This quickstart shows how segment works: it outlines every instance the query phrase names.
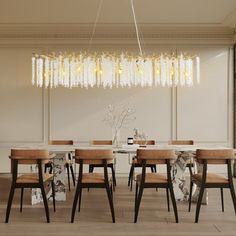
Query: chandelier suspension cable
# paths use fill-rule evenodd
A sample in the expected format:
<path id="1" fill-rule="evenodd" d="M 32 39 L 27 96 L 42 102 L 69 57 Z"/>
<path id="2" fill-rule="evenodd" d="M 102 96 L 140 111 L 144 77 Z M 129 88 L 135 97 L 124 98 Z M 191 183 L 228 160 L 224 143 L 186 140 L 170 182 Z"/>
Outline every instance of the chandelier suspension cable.
<path id="1" fill-rule="evenodd" d="M 99 3 L 97 11 L 95 20 L 93 25 L 92 34 L 91 32 L 90 39 L 88 45 L 88 49 L 91 49 L 91 45 L 92 43 L 93 37 L 95 33 L 96 28 L 98 20 L 100 16 L 101 8 L 102 8 L 103 0 L 99 0 Z"/>
<path id="2" fill-rule="evenodd" d="M 143 56 L 143 51 L 141 45 L 139 34 L 139 32 L 137 24 L 136 16 L 134 7 L 134 3 L 133 0 L 131 0 L 131 5 L 133 17 L 135 26 L 136 35 L 139 49 L 140 53 L 140 56 Z"/>

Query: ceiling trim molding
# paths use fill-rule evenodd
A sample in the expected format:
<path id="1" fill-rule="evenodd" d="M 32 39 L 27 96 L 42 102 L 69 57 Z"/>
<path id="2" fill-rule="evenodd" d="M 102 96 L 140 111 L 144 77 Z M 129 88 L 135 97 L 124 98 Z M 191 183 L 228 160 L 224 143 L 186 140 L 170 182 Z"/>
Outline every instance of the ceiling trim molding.
<path id="1" fill-rule="evenodd" d="M 27 44 L 32 45 L 82 45 L 80 46 L 86 45 L 91 37 L 92 28 L 92 24 L 0 24 L 0 45 L 23 45 Z M 146 44 L 150 45 L 167 44 L 212 44 L 219 44 L 232 45 L 234 42 L 234 29 L 227 27 L 221 27 L 214 25 L 180 25 L 176 26 L 172 25 L 142 24 L 139 26 Z M 96 27 L 96 30 L 93 39 L 93 45 L 100 45 L 104 44 L 113 45 L 122 45 L 129 44 L 127 45 L 137 44 L 134 26 L 130 24 L 101 24 Z"/>

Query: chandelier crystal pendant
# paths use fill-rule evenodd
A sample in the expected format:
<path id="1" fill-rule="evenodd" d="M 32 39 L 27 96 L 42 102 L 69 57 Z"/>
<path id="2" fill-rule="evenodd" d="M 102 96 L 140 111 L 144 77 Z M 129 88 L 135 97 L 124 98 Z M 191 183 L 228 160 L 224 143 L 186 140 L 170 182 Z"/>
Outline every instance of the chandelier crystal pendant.
<path id="1" fill-rule="evenodd" d="M 131 0 L 131 5 L 135 28 L 139 50 L 139 54 L 135 55 L 130 53 L 113 53 L 107 52 L 97 53 L 99 52 L 91 53 L 86 52 L 72 53 L 65 53 L 35 54 L 32 55 L 32 84 L 40 87 L 51 88 L 55 88 L 60 86 L 68 88 L 78 87 L 85 88 L 101 87 L 105 88 L 120 87 L 131 87 L 142 86 L 140 87 L 163 86 L 193 86 L 195 79 L 199 84 L 200 80 L 200 60 L 198 56 L 194 56 L 183 53 L 170 53 L 147 55 L 143 52 L 136 19 L 133 0 Z M 93 36 L 102 4 L 102 0 L 100 2 L 92 35 Z M 90 42 L 92 41 L 92 36 Z"/>

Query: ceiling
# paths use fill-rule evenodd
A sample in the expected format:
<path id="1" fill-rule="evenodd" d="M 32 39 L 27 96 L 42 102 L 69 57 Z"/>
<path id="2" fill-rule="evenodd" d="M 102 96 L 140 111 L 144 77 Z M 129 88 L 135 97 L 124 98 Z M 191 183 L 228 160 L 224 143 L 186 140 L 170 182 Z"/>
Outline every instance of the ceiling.
<path id="1" fill-rule="evenodd" d="M 52 24 L 58 23 L 71 24 L 93 24 L 95 21 L 97 11 L 100 1 L 102 1 L 101 11 L 98 19 L 98 23 L 109 24 L 120 24 L 133 23 L 130 0 L 19 0 L 0 0 L 0 24 L 18 24 L 22 23 L 27 24 L 32 24 L 34 23 L 43 24 L 47 23 Z M 145 24 L 156 24 L 187 25 L 205 25 L 230 27 L 234 28 L 236 25 L 236 0 L 134 0 L 134 3 L 138 22 Z"/>
<path id="2" fill-rule="evenodd" d="M 47 45 L 64 47 L 68 45 L 77 47 L 87 45 L 89 40 L 93 38 L 93 45 L 112 45 L 112 47 L 122 45 L 136 45 L 136 37 L 131 6 L 131 0 L 0 0 L 0 46 L 6 47 L 19 46 L 38 46 Z M 160 44 L 167 45 L 185 44 L 204 45 L 232 45 L 236 43 L 235 31 L 236 27 L 236 0 L 133 0 L 138 24 L 142 36 L 146 44 L 155 46 Z M 95 29 L 95 20 L 100 5 L 102 7 L 98 16 L 97 24 Z"/>

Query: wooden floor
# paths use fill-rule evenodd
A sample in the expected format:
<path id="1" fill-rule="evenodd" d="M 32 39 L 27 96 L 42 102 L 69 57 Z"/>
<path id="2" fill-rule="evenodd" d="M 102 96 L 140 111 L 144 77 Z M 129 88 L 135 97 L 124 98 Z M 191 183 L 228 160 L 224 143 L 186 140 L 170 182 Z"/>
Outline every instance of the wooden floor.
<path id="1" fill-rule="evenodd" d="M 45 217 L 44 210 L 42 203 L 36 206 L 30 206 L 30 192 L 26 190 L 23 212 L 19 212 L 19 190 L 16 191 L 14 202 L 8 225 L 4 223 L 6 207 L 10 184 L 10 178 L 1 174 L 0 179 L 0 235 L 31 236 L 47 235 L 51 236 L 55 235 L 59 236 L 86 235 L 92 236 L 93 235 L 103 236 L 114 235 L 133 235 L 137 236 L 142 235 L 174 235 L 178 236 L 189 235 L 236 235 L 236 217 L 234 213 L 232 202 L 228 190 L 224 190 L 225 196 L 225 212 L 221 213 L 221 208 L 219 191 L 215 190 L 209 190 L 209 205 L 205 206 L 203 204 L 200 214 L 200 220 L 198 224 L 194 223 L 195 203 L 193 205 L 191 214 L 187 212 L 187 202 L 177 202 L 180 221 L 179 225 L 175 223 L 173 211 L 169 212 L 167 210 L 166 198 L 165 191 L 160 189 L 157 193 L 154 189 L 145 190 L 141 205 L 138 222 L 137 224 L 133 224 L 134 208 L 134 191 L 131 193 L 127 187 L 127 178 L 118 178 L 118 184 L 114 196 L 116 219 L 116 224 L 112 223 L 106 194 L 103 189 L 92 189 L 88 192 L 84 189 L 82 200 L 82 208 L 80 213 L 76 212 L 75 223 L 70 224 L 71 209 L 74 192 L 74 187 L 68 195 L 67 202 L 57 202 L 57 210 L 55 214 L 52 210 L 52 205 L 50 202 L 50 211 L 51 223 L 47 225 Z"/>

